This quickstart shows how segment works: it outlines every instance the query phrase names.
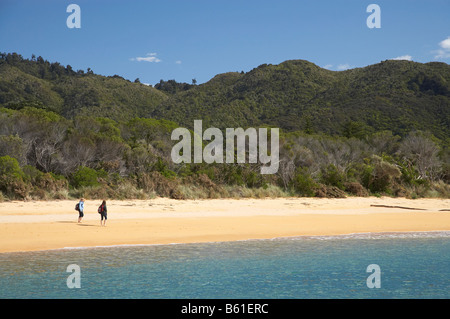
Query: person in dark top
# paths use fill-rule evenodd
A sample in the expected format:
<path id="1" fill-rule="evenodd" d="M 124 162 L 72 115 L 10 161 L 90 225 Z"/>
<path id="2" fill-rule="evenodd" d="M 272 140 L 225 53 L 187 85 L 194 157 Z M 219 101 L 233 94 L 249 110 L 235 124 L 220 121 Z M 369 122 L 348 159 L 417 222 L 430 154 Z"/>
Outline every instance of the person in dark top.
<path id="1" fill-rule="evenodd" d="M 99 212 L 101 216 L 101 220 L 100 222 L 101 226 L 106 226 L 107 215 L 107 211 L 106 202 L 104 199 L 103 201 L 99 208 L 98 212 Z"/>
<path id="2" fill-rule="evenodd" d="M 82 219 L 84 216 L 84 198 L 81 198 L 78 204 L 78 208 L 79 214 L 78 223 L 81 223 Z"/>

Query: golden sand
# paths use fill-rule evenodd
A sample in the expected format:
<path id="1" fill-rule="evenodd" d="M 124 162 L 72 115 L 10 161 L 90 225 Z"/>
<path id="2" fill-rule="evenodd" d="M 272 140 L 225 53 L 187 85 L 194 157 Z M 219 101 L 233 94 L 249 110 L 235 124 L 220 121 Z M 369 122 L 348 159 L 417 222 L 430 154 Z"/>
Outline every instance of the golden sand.
<path id="1" fill-rule="evenodd" d="M 373 232 L 399 232 L 450 231 L 450 199 L 421 199 L 411 200 L 400 198 L 351 197 L 344 199 L 298 198 L 256 199 L 176 200 L 161 198 L 145 200 L 107 201 L 108 213 L 108 221 L 106 227 L 100 227 L 100 215 L 96 212 L 101 201 L 89 200 L 85 201 L 85 216 L 82 223 L 77 223 L 78 212 L 74 210 L 76 201 L 52 201 L 6 202 L 0 203 L 0 252 L 28 251 L 54 249 L 70 247 L 84 247 L 118 245 L 182 243 L 262 239 L 293 236 L 334 235 Z"/>

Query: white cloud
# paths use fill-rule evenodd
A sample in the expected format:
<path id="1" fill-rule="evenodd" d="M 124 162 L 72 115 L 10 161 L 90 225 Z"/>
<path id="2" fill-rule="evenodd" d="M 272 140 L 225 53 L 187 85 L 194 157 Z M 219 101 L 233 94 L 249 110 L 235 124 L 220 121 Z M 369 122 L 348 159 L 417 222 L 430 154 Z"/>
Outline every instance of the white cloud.
<path id="1" fill-rule="evenodd" d="M 322 67 L 323 69 L 339 71 L 343 71 L 349 69 L 354 68 L 354 67 L 347 63 L 343 63 L 345 64 L 340 64 L 336 66 L 335 66 L 332 64 L 327 64 Z"/>
<path id="2" fill-rule="evenodd" d="M 131 61 L 136 61 L 141 62 L 141 61 L 154 63 L 158 63 L 163 61 L 158 58 L 157 57 L 157 53 L 148 53 L 145 57 L 141 57 L 131 58 Z"/>
<path id="3" fill-rule="evenodd" d="M 346 70 L 351 68 L 352 67 L 348 64 L 340 64 L 337 66 L 337 70 L 340 71 Z"/>
<path id="4" fill-rule="evenodd" d="M 182 61 L 180 60 L 175 61 L 176 64 L 182 64 Z"/>
<path id="5" fill-rule="evenodd" d="M 410 55 L 402 55 L 404 56 L 399 56 L 395 58 L 390 59 L 392 60 L 403 60 L 412 61 L 412 56 Z"/>
<path id="6" fill-rule="evenodd" d="M 156 57 L 138 57 L 135 59 L 139 62 L 143 61 L 148 62 L 153 62 L 158 63 L 162 61 Z"/>
<path id="7" fill-rule="evenodd" d="M 434 58 L 437 59 L 443 59 L 450 58 L 450 36 L 448 37 L 439 43 L 440 49 L 432 52 L 436 54 Z"/>
<path id="8" fill-rule="evenodd" d="M 442 48 L 448 50 L 450 50 L 450 35 L 448 38 L 440 42 L 439 44 L 441 47 Z"/>

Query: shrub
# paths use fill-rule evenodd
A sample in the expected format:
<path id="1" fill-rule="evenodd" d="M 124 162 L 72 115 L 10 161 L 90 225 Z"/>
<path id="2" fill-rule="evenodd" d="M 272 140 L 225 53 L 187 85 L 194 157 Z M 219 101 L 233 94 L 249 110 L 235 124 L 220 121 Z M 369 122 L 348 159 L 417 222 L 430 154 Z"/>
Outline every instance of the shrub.
<path id="1" fill-rule="evenodd" d="M 154 166 L 154 170 L 155 170 L 160 173 L 165 177 L 168 178 L 172 178 L 176 176 L 176 173 L 169 169 L 166 163 L 160 158 L 158 158 L 158 159 Z"/>
<path id="2" fill-rule="evenodd" d="M 278 186 L 272 184 L 268 184 L 267 186 L 254 189 L 254 197 L 259 198 L 265 198 L 267 197 L 272 198 L 283 197 L 287 197 L 290 195 Z"/>
<path id="3" fill-rule="evenodd" d="M 179 185 L 178 189 L 183 198 L 188 199 L 202 199 L 213 198 L 208 196 L 209 194 L 206 193 L 203 188 L 197 186 L 192 184 L 183 184 Z"/>
<path id="4" fill-rule="evenodd" d="M 9 156 L 0 157 L 0 189 L 6 196 L 15 198 L 16 197 L 24 199 L 28 196 L 29 189 L 30 189 L 29 185 L 25 183 L 24 179 L 25 175 L 19 165 L 18 160 Z"/>
<path id="5" fill-rule="evenodd" d="M 48 195 L 49 198 L 57 200 L 62 200 L 69 199 L 69 192 L 67 188 L 63 189 L 61 189 L 54 191 L 50 192 Z"/>
<path id="6" fill-rule="evenodd" d="M 18 163 L 17 159 L 14 158 L 7 155 L 8 156 L 4 156 L 0 157 L 0 176 L 3 176 L 2 180 L 9 179 L 23 179 L 24 175 L 24 174 Z"/>
<path id="7" fill-rule="evenodd" d="M 103 170 L 99 171 L 97 171 L 91 168 L 85 167 L 80 167 L 75 173 L 72 177 L 72 185 L 75 187 L 90 187 L 99 186 L 100 184 L 98 180 L 100 177 L 104 177 L 106 174 Z"/>
<path id="8" fill-rule="evenodd" d="M 139 188 L 143 189 L 144 192 L 150 193 L 154 193 L 160 196 L 164 197 L 168 197 L 176 199 L 183 199 L 182 195 L 178 189 L 179 180 L 174 178 L 168 178 L 163 175 L 160 172 L 154 171 L 148 174 L 146 173 L 140 174 L 137 178 L 137 184 Z"/>
<path id="9" fill-rule="evenodd" d="M 135 184 L 130 181 L 123 181 L 119 183 L 119 185 L 113 190 L 111 190 L 109 197 L 117 198 L 122 200 L 125 199 L 141 199 L 139 200 L 155 198 L 156 196 L 155 192 L 152 191 L 148 192 L 138 188 Z"/>
<path id="10" fill-rule="evenodd" d="M 427 194 L 427 197 L 433 197 L 450 198 L 450 185 L 442 181 L 440 181 L 438 182 L 432 183 L 430 193 Z"/>
<path id="11" fill-rule="evenodd" d="M 335 165 L 331 164 L 324 168 L 322 170 L 321 175 L 321 179 L 324 184 L 337 187 L 342 190 L 344 190 L 345 176 L 343 173 L 339 172 Z"/>
<path id="12" fill-rule="evenodd" d="M 345 192 L 346 191 L 351 194 L 357 196 L 361 196 L 363 197 L 368 196 L 368 193 L 366 189 L 358 182 L 348 182 L 344 184 L 345 188 Z"/>
<path id="13" fill-rule="evenodd" d="M 315 196 L 318 185 L 310 175 L 307 171 L 307 170 L 302 168 L 298 168 L 292 182 L 292 186 L 297 194 L 304 196 L 311 197 Z"/>
<path id="14" fill-rule="evenodd" d="M 394 164 L 388 162 L 378 156 L 374 155 L 370 160 L 368 164 L 365 165 L 362 175 L 362 181 L 364 186 L 372 192 L 392 192 L 391 187 L 393 185 L 393 181 L 401 176 L 401 172 L 399 168 Z"/>
<path id="15" fill-rule="evenodd" d="M 19 136 L 15 135 L 0 135 L 0 156 L 8 155 L 13 157 L 17 159 L 19 163 L 26 163 L 26 147 L 24 141 Z"/>
<path id="16" fill-rule="evenodd" d="M 319 185 L 318 187 L 317 185 L 314 196 L 321 198 L 345 198 L 346 196 L 345 192 L 339 188 L 335 186 Z"/>

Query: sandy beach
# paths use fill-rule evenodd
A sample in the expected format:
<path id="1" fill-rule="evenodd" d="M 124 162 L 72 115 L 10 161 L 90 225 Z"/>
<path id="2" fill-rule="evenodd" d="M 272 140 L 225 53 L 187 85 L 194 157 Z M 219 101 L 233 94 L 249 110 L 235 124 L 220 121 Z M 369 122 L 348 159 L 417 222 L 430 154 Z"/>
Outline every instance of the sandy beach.
<path id="1" fill-rule="evenodd" d="M 37 201 L 21 202 L 17 201 L 0 203 L 0 252 L 32 251 L 65 248 L 122 245 L 183 243 L 262 239 L 296 236 L 334 235 L 375 232 L 401 232 L 450 231 L 450 199 L 420 199 L 412 200 L 401 198 L 350 197 L 345 199 L 303 198 L 253 199 L 175 200 L 168 199 L 108 201 L 108 221 L 106 227 L 100 227 L 100 215 L 96 212 L 101 201 L 89 200 L 85 201 L 85 216 L 82 223 L 77 223 L 78 213 L 74 209 L 76 201 Z"/>

